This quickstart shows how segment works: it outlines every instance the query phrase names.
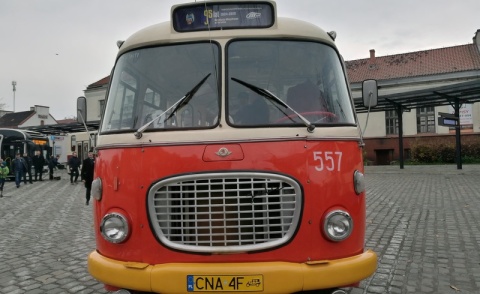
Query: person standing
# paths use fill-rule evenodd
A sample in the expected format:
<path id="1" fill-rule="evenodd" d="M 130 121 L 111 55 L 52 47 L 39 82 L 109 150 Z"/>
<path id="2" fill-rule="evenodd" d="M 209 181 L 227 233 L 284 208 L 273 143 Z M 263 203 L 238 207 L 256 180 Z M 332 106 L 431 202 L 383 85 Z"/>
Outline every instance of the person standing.
<path id="1" fill-rule="evenodd" d="M 79 157 L 78 159 L 77 154 L 76 152 L 72 152 L 72 155 L 68 161 L 68 164 L 70 172 L 70 178 L 71 184 L 77 183 L 78 178 L 79 176 L 79 168 L 81 163 Z"/>
<path id="2" fill-rule="evenodd" d="M 52 180 L 54 179 L 54 169 L 56 169 L 58 164 L 58 154 L 56 158 L 55 156 L 51 155 L 49 160 L 48 161 L 49 175 L 49 179 Z"/>
<path id="3" fill-rule="evenodd" d="M 27 169 L 27 164 L 24 159 L 20 156 L 20 153 L 16 153 L 16 158 L 12 161 L 13 165 L 12 164 L 15 175 L 15 179 L 16 187 L 18 188 L 20 187 L 20 183 L 23 176 Z"/>
<path id="4" fill-rule="evenodd" d="M 3 197 L 3 190 L 6 178 L 7 177 L 9 173 L 9 169 L 6 165 L 6 162 L 3 161 L 3 159 L 0 159 L 0 197 Z"/>
<path id="5" fill-rule="evenodd" d="M 23 178 L 24 180 L 24 184 L 27 184 L 27 176 L 28 174 L 28 179 L 30 184 L 32 184 L 32 174 L 31 169 L 33 165 L 33 163 L 32 158 L 27 154 L 29 153 L 24 153 L 23 156 L 24 159 L 27 164 L 27 169 L 25 173 Z"/>
<path id="6" fill-rule="evenodd" d="M 91 193 L 91 187 L 94 175 L 94 167 L 95 161 L 94 156 L 92 151 L 88 152 L 88 157 L 82 162 L 81 175 L 82 182 L 84 182 L 86 190 L 86 205 L 90 205 L 89 204 Z"/>
<path id="7" fill-rule="evenodd" d="M 43 181 L 42 177 L 43 175 L 43 170 L 45 163 L 45 159 L 39 150 L 36 150 L 33 159 L 32 158 L 34 169 L 34 175 L 35 181 L 40 180 L 38 181 Z"/>

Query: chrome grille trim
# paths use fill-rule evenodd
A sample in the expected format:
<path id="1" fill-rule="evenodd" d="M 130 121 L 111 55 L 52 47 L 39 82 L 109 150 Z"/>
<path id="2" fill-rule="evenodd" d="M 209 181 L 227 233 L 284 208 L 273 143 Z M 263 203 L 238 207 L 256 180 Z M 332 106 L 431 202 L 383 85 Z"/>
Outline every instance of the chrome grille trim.
<path id="1" fill-rule="evenodd" d="M 148 195 L 148 211 L 151 224 L 157 237 L 165 246 L 182 251 L 205 253 L 230 253 L 263 250 L 281 245 L 289 241 L 293 236 L 299 224 L 303 199 L 300 185 L 291 178 L 279 174 L 248 172 L 225 172 L 184 175 L 159 181 L 150 188 Z"/>

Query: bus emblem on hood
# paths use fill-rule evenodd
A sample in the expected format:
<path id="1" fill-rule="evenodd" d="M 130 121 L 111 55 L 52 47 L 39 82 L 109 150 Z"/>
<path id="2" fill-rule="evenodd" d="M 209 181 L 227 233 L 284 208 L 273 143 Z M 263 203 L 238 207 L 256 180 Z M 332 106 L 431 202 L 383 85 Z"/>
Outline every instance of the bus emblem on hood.
<path id="1" fill-rule="evenodd" d="M 223 157 L 229 156 L 232 152 L 231 152 L 225 147 L 223 147 L 219 149 L 216 153 L 218 156 Z"/>

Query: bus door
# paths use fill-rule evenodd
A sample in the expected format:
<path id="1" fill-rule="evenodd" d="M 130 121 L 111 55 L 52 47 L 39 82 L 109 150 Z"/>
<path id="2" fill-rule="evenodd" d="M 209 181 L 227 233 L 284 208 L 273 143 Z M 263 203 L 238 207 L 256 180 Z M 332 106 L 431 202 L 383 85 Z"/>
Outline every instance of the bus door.
<path id="1" fill-rule="evenodd" d="M 83 141 L 83 147 L 82 156 L 80 157 L 82 162 L 84 162 L 82 161 L 88 157 L 89 146 L 89 142 L 87 141 Z"/>
<path id="2" fill-rule="evenodd" d="M 76 146 L 77 152 L 77 156 L 81 161 L 83 157 L 83 147 L 82 149 L 83 142 L 81 141 L 82 142 L 77 142 L 77 148 Z"/>
<path id="3" fill-rule="evenodd" d="M 14 173 L 12 171 L 11 165 L 12 159 L 9 154 L 9 146 L 8 149 L 6 147 L 8 146 L 4 146 L 4 135 L 1 135 L 0 133 L 0 156 L 5 162 L 8 167 L 9 167 L 10 173 L 10 174 Z"/>
<path id="4" fill-rule="evenodd" d="M 1 136 L 1 156 L 2 158 L 6 163 L 9 168 L 10 172 L 10 176 L 13 175 L 13 171 L 12 162 L 14 158 L 15 160 L 16 154 L 16 153 L 20 153 L 23 156 L 24 143 L 20 141 L 16 140 L 10 140 L 6 139 L 2 134 Z"/>

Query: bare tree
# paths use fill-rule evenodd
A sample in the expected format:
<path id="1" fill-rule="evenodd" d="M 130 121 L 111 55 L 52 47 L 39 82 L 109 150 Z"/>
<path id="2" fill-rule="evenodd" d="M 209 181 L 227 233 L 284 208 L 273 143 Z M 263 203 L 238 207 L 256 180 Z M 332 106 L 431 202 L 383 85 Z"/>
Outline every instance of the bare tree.
<path id="1" fill-rule="evenodd" d="M 0 98 L 0 110 L 5 110 L 6 106 L 7 106 L 6 103 L 3 102 L 3 98 L 4 97 Z"/>

